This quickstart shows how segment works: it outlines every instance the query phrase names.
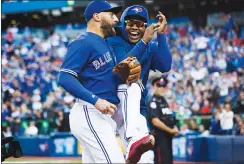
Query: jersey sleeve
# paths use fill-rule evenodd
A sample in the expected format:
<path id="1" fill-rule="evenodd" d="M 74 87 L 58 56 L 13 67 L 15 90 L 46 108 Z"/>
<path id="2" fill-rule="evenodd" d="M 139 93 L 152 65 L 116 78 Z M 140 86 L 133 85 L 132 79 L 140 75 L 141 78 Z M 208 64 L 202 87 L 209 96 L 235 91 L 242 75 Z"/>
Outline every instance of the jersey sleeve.
<path id="1" fill-rule="evenodd" d="M 141 62 L 141 58 L 143 55 L 147 47 L 147 44 L 142 40 L 140 40 L 133 48 L 130 52 L 128 52 L 127 56 L 133 56 L 137 58 L 139 62 Z"/>
<path id="2" fill-rule="evenodd" d="M 170 71 L 172 62 L 172 58 L 169 47 L 168 46 L 165 35 L 163 34 L 158 34 L 157 37 L 158 42 L 151 42 L 152 59 L 151 68 L 153 70 L 158 70 L 163 73 L 166 72 Z"/>
<path id="3" fill-rule="evenodd" d="M 97 96 L 90 92 L 80 84 L 80 83 L 77 79 L 78 75 L 80 71 L 85 65 L 87 63 L 90 51 L 87 45 L 84 41 L 85 40 L 74 40 L 68 47 L 67 53 L 61 66 L 59 75 L 58 80 L 58 84 L 61 86 L 68 92 L 75 97 L 81 99 L 95 105 L 96 101 L 97 102 L 98 98 Z"/>
<path id="4" fill-rule="evenodd" d="M 80 71 L 84 66 L 88 59 L 89 53 L 89 49 L 87 45 L 84 40 L 75 40 L 68 46 L 67 53 L 65 57 L 62 66 L 61 64 L 60 72 L 66 72 L 75 76 L 78 77 L 78 74 Z"/>
<path id="5" fill-rule="evenodd" d="M 133 49 L 127 42 L 121 38 L 117 36 L 118 37 L 111 37 L 107 39 L 107 41 L 109 45 L 112 49 L 117 58 L 117 62 L 120 62 L 125 59 L 129 56 L 133 56 L 136 57 L 139 62 L 141 62 L 141 59 L 142 55 L 145 51 L 147 47 L 147 44 L 142 40 L 140 40 L 137 44 L 133 46 Z"/>

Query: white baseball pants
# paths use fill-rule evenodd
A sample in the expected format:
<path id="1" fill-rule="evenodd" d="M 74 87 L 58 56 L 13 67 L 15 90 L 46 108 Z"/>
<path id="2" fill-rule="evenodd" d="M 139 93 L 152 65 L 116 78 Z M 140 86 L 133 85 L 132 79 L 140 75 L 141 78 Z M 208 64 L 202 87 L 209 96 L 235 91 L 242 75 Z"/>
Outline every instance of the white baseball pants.
<path id="1" fill-rule="evenodd" d="M 148 130 L 146 118 L 140 113 L 140 111 L 141 89 L 137 83 L 133 83 L 130 85 L 123 84 L 118 87 L 118 92 L 117 94 L 120 100 L 120 102 L 117 106 L 117 110 L 113 118 L 116 121 L 117 125 L 117 130 L 124 144 L 124 147 L 127 148 L 128 144 L 128 140 L 130 137 L 141 138 L 149 134 L 149 130 Z M 141 157 L 140 161 L 137 163 L 153 163 L 153 158 L 151 155 L 151 151 L 149 151 L 144 153 Z"/>
<path id="2" fill-rule="evenodd" d="M 91 104 L 81 100 L 80 100 L 72 107 L 70 114 L 70 125 L 71 131 L 76 138 L 80 141 L 83 150 L 82 155 L 82 163 L 125 163 L 125 160 L 123 154 L 116 138 L 115 132 L 116 124 L 110 115 L 105 115 L 100 112 Z"/>
<path id="3" fill-rule="evenodd" d="M 125 145 L 126 145 L 127 141 L 126 140 L 131 137 L 140 137 L 144 136 L 149 133 L 148 131 L 146 118 L 140 113 L 140 108 L 141 90 L 138 84 L 137 83 L 133 83 L 130 85 L 123 84 L 118 87 L 118 96 L 120 100 L 120 102 L 117 106 L 117 110 L 113 118 L 116 122 L 118 126 L 117 125 L 117 129 L 120 135 L 123 140 Z"/>

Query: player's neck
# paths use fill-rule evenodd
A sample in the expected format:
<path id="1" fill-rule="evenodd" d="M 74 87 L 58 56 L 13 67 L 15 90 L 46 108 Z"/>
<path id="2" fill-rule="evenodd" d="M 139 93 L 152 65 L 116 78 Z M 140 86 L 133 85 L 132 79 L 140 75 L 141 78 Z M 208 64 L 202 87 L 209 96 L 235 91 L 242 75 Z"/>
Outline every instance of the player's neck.
<path id="1" fill-rule="evenodd" d="M 155 91 L 154 94 L 156 96 L 163 96 L 163 93 L 159 92 L 160 91 Z"/>
<path id="2" fill-rule="evenodd" d="M 103 39 L 105 37 L 103 33 L 100 28 L 101 27 L 98 27 L 95 25 L 90 24 L 92 25 L 87 25 L 87 29 L 86 32 L 90 32 L 98 35 L 102 37 Z"/>

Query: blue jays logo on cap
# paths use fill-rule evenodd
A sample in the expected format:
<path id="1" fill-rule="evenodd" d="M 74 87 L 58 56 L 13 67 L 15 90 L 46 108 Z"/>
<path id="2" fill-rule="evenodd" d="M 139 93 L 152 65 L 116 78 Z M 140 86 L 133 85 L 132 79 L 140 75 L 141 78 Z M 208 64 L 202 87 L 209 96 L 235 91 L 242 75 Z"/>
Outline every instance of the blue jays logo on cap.
<path id="1" fill-rule="evenodd" d="M 143 10 L 143 9 L 139 7 L 131 9 L 134 10 L 136 13 L 144 11 Z"/>

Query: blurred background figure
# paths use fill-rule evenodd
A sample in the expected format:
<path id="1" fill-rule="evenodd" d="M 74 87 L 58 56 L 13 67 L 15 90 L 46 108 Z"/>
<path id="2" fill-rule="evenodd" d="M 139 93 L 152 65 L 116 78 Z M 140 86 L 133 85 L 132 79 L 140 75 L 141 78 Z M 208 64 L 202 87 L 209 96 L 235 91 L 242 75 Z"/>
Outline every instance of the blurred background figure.
<path id="1" fill-rule="evenodd" d="M 180 128 L 180 130 L 179 134 L 183 135 L 184 136 L 191 133 L 190 129 L 189 129 L 187 124 L 183 124 Z"/>
<path id="2" fill-rule="evenodd" d="M 220 122 L 221 128 L 222 133 L 221 131 L 221 133 L 225 135 L 226 134 L 228 135 L 232 134 L 233 122 L 234 114 L 232 110 L 231 112 L 231 105 L 230 103 L 226 103 L 222 109 L 221 108 L 221 113 L 219 115 Z"/>
<path id="3" fill-rule="evenodd" d="M 221 130 L 219 116 L 219 111 L 217 110 L 215 110 L 213 114 L 211 119 L 210 120 L 210 134 L 217 135 L 215 134 L 220 134 Z"/>
<path id="4" fill-rule="evenodd" d="M 199 132 L 200 132 L 202 136 L 209 136 L 209 130 L 206 130 L 205 126 L 204 125 L 200 125 L 199 128 Z"/>
<path id="5" fill-rule="evenodd" d="M 34 136 L 38 135 L 38 129 L 35 125 L 35 122 L 33 121 L 31 121 L 29 127 L 27 127 L 25 131 L 25 135 L 30 136 Z"/>
<path id="6" fill-rule="evenodd" d="M 176 124 L 174 116 L 172 111 L 169 107 L 168 103 L 164 97 L 165 91 L 166 93 L 168 81 L 166 77 L 160 77 L 158 78 L 153 79 L 151 84 L 154 91 L 154 93 L 151 99 L 148 104 L 148 116 L 152 133 L 155 137 L 155 145 L 153 149 L 154 151 L 154 163 L 159 164 L 173 164 L 173 154 L 172 145 L 173 137 L 178 135 L 180 133 L 175 125 Z"/>
<path id="7" fill-rule="evenodd" d="M 236 135 L 243 135 L 243 124 L 244 124 L 242 119 L 240 115 L 236 115 L 235 118 L 235 122 L 233 128 L 233 134 Z"/>
<path id="8" fill-rule="evenodd" d="M 239 93 L 238 97 L 233 107 L 233 111 L 235 114 L 239 114 L 244 113 L 244 89 L 242 89 Z"/>

